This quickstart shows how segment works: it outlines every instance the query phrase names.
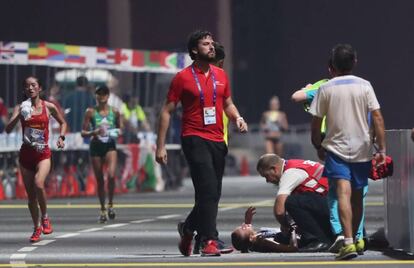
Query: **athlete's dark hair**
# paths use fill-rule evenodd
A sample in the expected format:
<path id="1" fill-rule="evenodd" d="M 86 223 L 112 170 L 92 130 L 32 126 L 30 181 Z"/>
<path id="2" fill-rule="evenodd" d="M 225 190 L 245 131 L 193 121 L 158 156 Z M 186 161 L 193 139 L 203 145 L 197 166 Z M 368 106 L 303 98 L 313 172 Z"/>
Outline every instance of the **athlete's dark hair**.
<path id="1" fill-rule="evenodd" d="M 231 235 L 232 244 L 235 249 L 241 251 L 242 253 L 246 253 L 248 252 L 249 244 L 250 244 L 249 235 L 247 235 L 239 231 L 233 231 Z"/>
<path id="2" fill-rule="evenodd" d="M 212 38 L 212 33 L 208 31 L 202 30 L 196 30 L 189 35 L 187 44 L 187 48 L 191 59 L 194 60 L 196 55 L 192 52 L 192 49 L 198 46 L 198 41 L 208 36 L 211 36 Z"/>
<path id="3" fill-rule="evenodd" d="M 42 87 L 43 89 L 42 81 L 41 83 L 40 79 L 35 76 L 31 75 L 27 77 L 22 81 L 23 90 L 26 86 L 27 80 L 27 79 L 32 78 L 36 79 L 37 84 L 38 82 L 39 87 Z"/>
<path id="4" fill-rule="evenodd" d="M 332 65 L 333 67 L 337 72 L 344 73 L 352 71 L 356 62 L 357 53 L 356 52 L 352 47 L 351 45 L 347 44 L 336 44 L 332 50 L 331 55 Z"/>

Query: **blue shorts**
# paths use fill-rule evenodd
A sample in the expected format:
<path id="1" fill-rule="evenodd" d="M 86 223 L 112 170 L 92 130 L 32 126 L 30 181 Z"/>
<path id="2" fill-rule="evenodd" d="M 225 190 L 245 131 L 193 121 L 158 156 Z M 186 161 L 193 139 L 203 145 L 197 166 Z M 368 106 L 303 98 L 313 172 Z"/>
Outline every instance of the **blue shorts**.
<path id="1" fill-rule="evenodd" d="M 370 173 L 371 167 L 371 161 L 365 162 L 350 163 L 343 160 L 334 154 L 328 151 L 325 162 L 324 175 L 331 179 L 345 179 L 350 181 L 353 188 L 357 189 L 361 189 L 367 185 L 368 185 L 368 178 Z"/>

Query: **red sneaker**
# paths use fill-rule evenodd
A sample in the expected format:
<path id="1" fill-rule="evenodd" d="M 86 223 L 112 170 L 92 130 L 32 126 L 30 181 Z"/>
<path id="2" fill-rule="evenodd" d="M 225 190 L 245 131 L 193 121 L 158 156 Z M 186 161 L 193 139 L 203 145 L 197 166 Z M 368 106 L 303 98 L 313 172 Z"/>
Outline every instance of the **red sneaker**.
<path id="1" fill-rule="evenodd" d="M 37 242 L 41 239 L 40 238 L 42 232 L 42 228 L 40 225 L 39 227 L 35 227 L 32 235 L 30 238 L 30 242 Z"/>
<path id="2" fill-rule="evenodd" d="M 50 221 L 48 217 L 44 218 L 43 217 L 41 221 L 42 223 L 43 234 L 51 234 L 53 231 L 53 229 Z"/>
<path id="3" fill-rule="evenodd" d="M 220 256 L 221 254 L 219 248 L 218 250 L 218 246 L 217 241 L 213 240 L 210 240 L 206 241 L 202 250 L 201 251 L 201 256 Z"/>

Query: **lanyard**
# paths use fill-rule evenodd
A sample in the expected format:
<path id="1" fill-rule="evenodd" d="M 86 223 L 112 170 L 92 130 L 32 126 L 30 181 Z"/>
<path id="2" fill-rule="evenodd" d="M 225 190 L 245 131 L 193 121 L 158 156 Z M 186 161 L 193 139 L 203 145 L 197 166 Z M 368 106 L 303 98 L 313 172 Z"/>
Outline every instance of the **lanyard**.
<path id="1" fill-rule="evenodd" d="M 205 102 L 205 98 L 203 92 L 201 88 L 201 85 L 198 78 L 197 74 L 195 73 L 194 66 L 191 66 L 192 73 L 197 85 L 198 90 L 200 94 L 200 101 L 203 107 L 204 107 Z M 216 92 L 217 88 L 215 76 L 213 71 L 211 69 L 211 75 L 213 82 L 213 103 L 214 107 L 216 103 Z"/>

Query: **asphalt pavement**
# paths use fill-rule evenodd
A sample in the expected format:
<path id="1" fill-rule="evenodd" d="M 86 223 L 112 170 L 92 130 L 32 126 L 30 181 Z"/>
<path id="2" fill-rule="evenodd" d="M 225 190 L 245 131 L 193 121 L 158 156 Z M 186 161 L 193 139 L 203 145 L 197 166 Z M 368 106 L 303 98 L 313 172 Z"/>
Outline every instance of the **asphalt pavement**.
<path id="1" fill-rule="evenodd" d="M 49 200 L 48 207 L 54 230 L 52 234 L 43 236 L 40 242 L 32 244 L 28 241 L 33 229 L 25 200 L 8 200 L 0 202 L 0 267 L 247 267 L 269 267 L 274 266 L 297 267 L 307 266 L 342 267 L 356 266 L 361 267 L 401 267 L 414 266 L 414 259 L 411 255 L 387 249 L 370 249 L 362 256 L 350 261 L 335 261 L 332 253 L 253 253 L 243 254 L 236 252 L 218 257 L 202 257 L 198 255 L 183 257 L 179 252 L 177 246 L 179 238 L 177 231 L 177 222 L 183 219 L 192 207 L 194 195 L 190 179 L 186 179 L 183 186 L 179 190 L 162 192 L 132 193 L 117 195 L 115 199 L 116 219 L 105 224 L 98 224 L 99 207 L 97 197 L 87 197 Z M 277 187 L 265 183 L 264 179 L 257 176 L 245 177 L 225 177 L 217 224 L 221 239 L 230 245 L 230 233 L 234 228 L 242 223 L 245 209 L 253 204 L 258 209 L 253 222 L 255 227 L 278 227 L 271 212 Z M 384 208 L 382 182 L 371 182 L 366 205 L 366 228 L 369 236 L 384 227 Z"/>

